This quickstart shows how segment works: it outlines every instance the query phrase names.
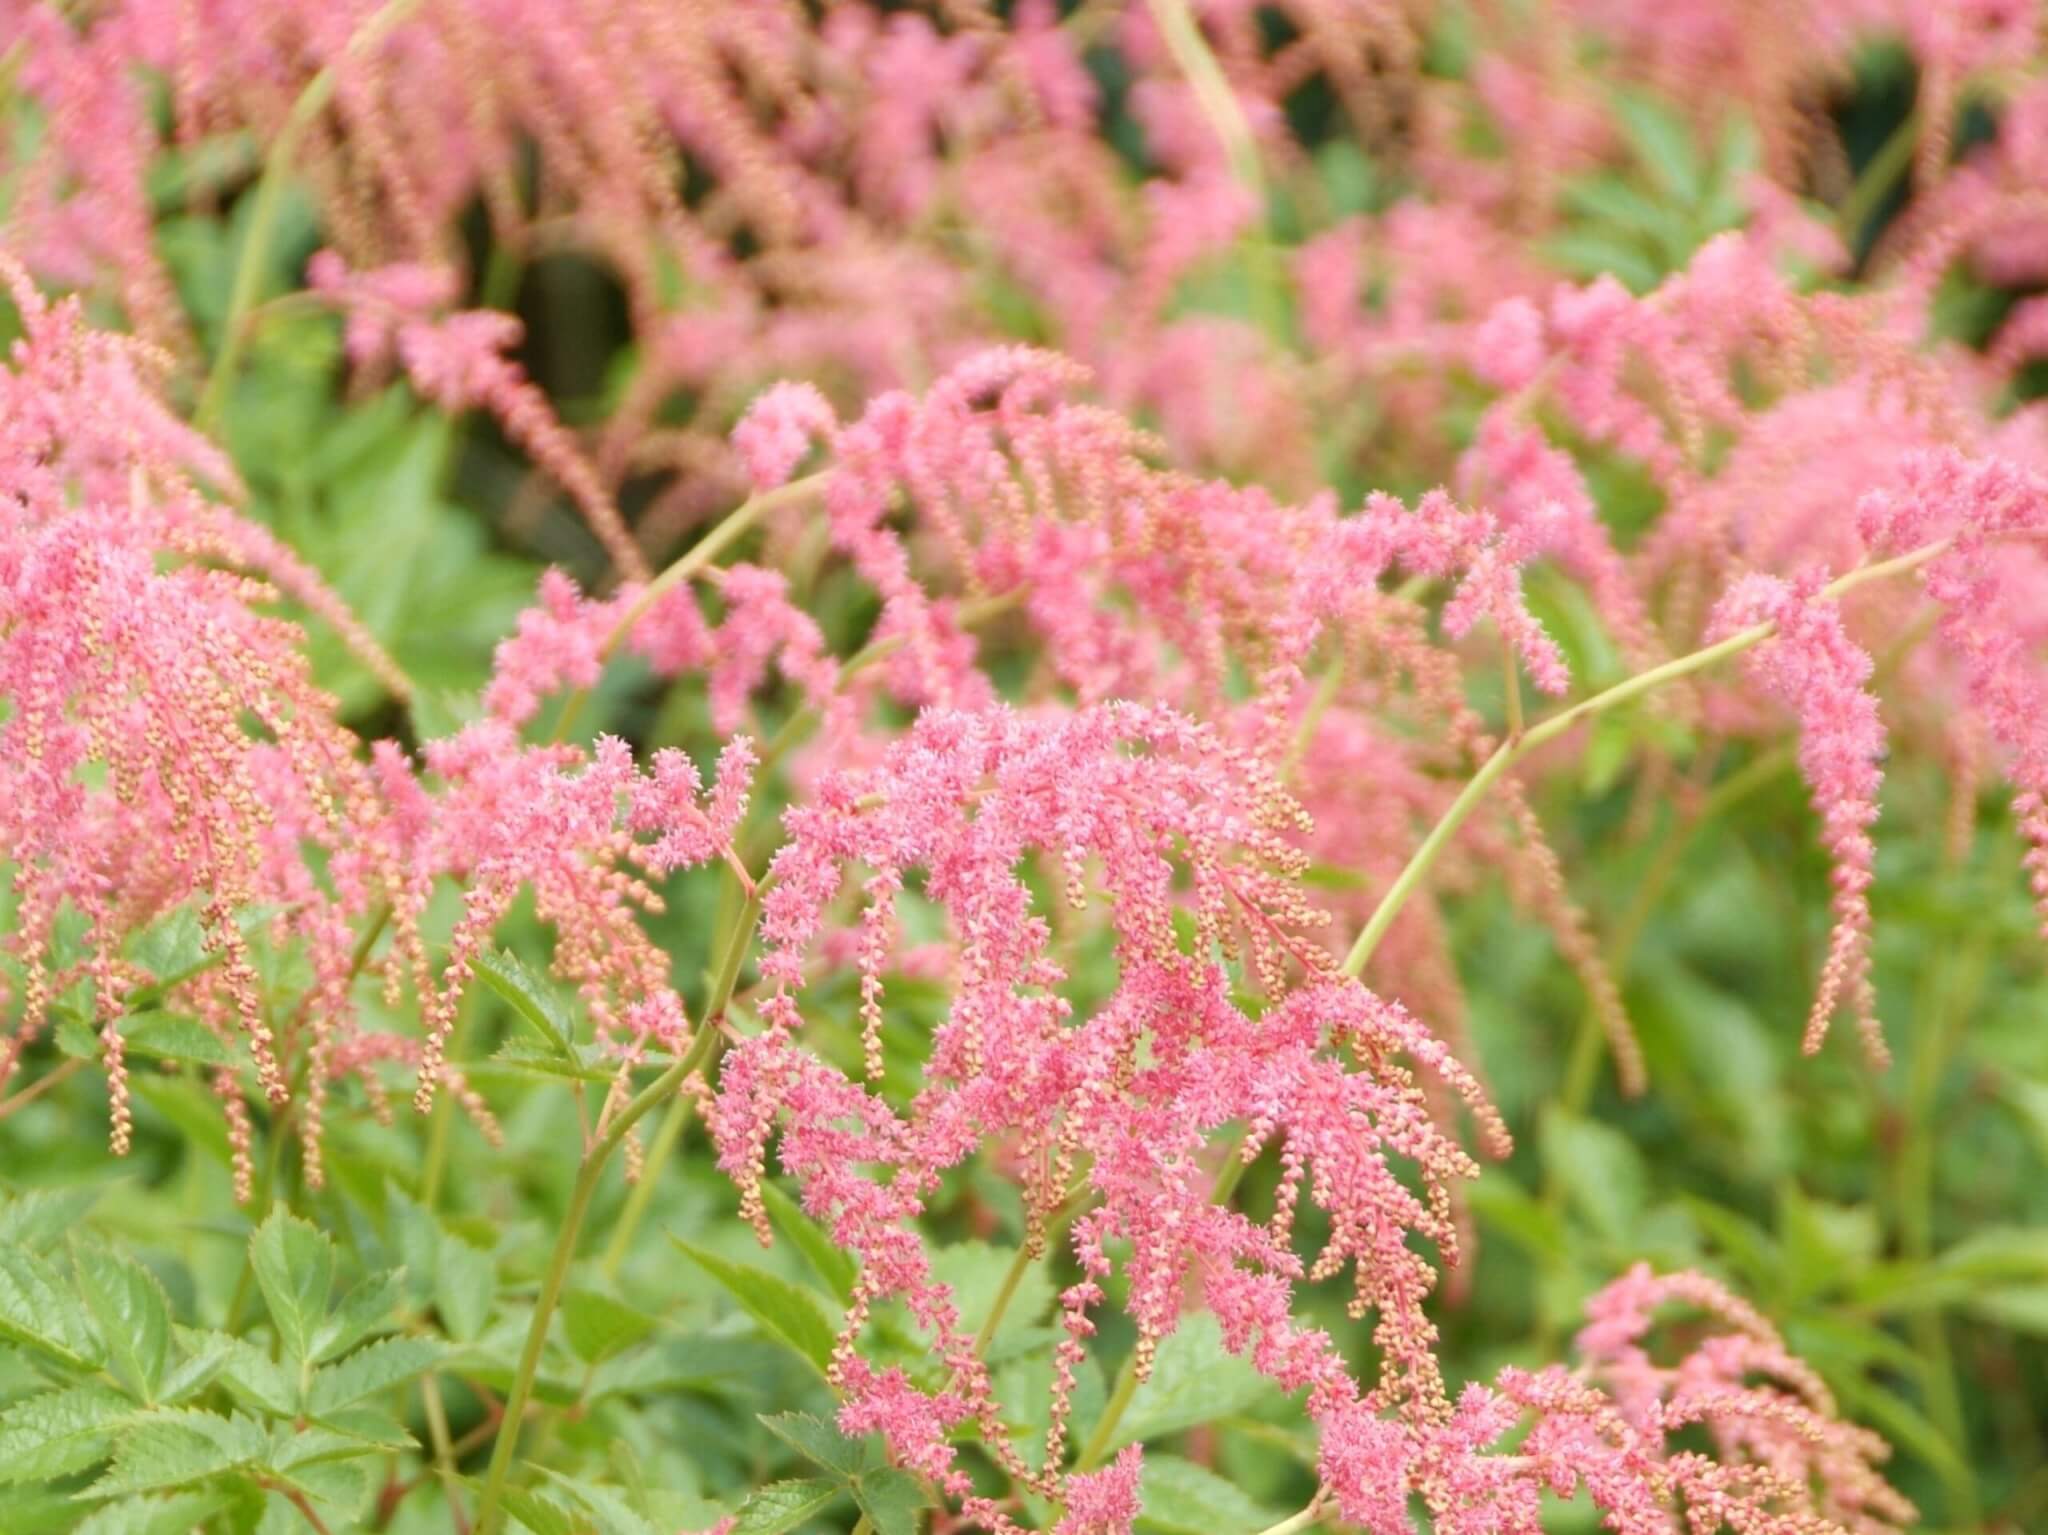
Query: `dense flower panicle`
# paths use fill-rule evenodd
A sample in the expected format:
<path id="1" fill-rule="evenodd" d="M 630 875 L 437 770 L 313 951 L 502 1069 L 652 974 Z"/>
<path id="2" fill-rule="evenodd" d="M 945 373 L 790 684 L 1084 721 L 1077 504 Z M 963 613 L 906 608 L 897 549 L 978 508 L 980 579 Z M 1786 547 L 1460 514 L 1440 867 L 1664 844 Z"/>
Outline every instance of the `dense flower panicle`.
<path id="1" fill-rule="evenodd" d="M 1754 574 L 1732 585 L 1717 606 L 1708 634 L 1719 639 L 1752 624 L 1771 624 L 1776 632 L 1748 654 L 1745 665 L 1760 685 L 1794 711 L 1800 723 L 1800 764 L 1823 818 L 1823 840 L 1833 861 L 1835 927 L 1803 1045 L 1809 1054 L 1819 1049 L 1837 1005 L 1846 1002 L 1856 1017 L 1866 1048 L 1879 1063 L 1887 1059 L 1870 979 L 1868 890 L 1874 874 L 1874 848 L 1869 829 L 1876 820 L 1885 734 L 1868 682 L 1874 668 L 1870 657 L 1850 636 L 1835 602 L 1823 594 L 1817 574 L 1791 582 Z"/>
<path id="2" fill-rule="evenodd" d="M 154 982 L 209 1028 L 242 1038 L 259 1090 L 275 1105 L 291 1092 L 289 1054 L 301 1052 L 315 1106 L 355 1021 L 347 995 L 357 924 L 405 883 L 388 809 L 327 696 L 314 685 L 296 626 L 262 612 L 278 593 L 247 572 L 276 567 L 318 612 L 345 610 L 260 529 L 205 498 L 200 485 L 234 486 L 216 451 L 176 422 L 155 398 L 147 366 L 128 342 L 81 329 L 74 302 L 48 306 L 11 267 L 14 301 L 26 330 L 0 380 L 0 693 L 9 705 L 0 729 L 0 838 L 18 906 L 5 949 L 22 974 L 17 1028 L 0 1053 L 0 1080 L 10 1076 L 56 1006 L 98 1028 L 112 1090 L 114 1150 L 126 1151 L 130 1132 L 120 1018 L 128 995 Z M 183 907 L 199 914 L 209 961 L 189 977 L 152 973 L 122 956 L 124 938 Z M 253 938 L 304 943 L 317 981 L 297 1016 L 274 1020 L 260 999 Z M 61 956 L 53 945 L 63 912 L 83 919 L 84 934 Z M 309 1177 L 320 1178 L 318 1112 L 303 1121 Z"/>

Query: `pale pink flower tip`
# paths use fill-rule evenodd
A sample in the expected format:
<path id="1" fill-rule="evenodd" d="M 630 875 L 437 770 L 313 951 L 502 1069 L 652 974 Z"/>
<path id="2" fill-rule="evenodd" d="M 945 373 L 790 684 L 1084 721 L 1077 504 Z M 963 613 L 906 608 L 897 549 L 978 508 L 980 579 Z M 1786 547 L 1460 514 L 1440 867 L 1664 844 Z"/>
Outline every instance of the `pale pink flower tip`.
<path id="1" fill-rule="evenodd" d="M 744 461 L 752 484 L 759 491 L 784 485 L 809 450 L 813 439 L 830 437 L 838 424 L 831 405 L 815 387 L 806 383 L 782 382 L 771 387 L 754 401 L 732 432 L 732 444 Z"/>

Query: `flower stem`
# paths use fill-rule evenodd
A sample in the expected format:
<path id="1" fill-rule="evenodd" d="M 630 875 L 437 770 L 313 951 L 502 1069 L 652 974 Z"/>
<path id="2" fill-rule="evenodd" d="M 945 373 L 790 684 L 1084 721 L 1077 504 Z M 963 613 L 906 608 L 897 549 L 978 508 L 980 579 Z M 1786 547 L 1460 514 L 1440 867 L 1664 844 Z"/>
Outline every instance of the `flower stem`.
<path id="1" fill-rule="evenodd" d="M 667 592 L 697 576 L 772 509 L 819 491 L 830 477 L 830 471 L 823 471 L 772 490 L 752 495 L 714 525 L 682 555 L 654 577 L 629 604 L 604 641 L 599 651 L 600 660 L 610 661 L 630 638 L 633 629 Z M 590 689 L 577 689 L 566 697 L 552 736 L 558 743 L 566 738 L 589 696 Z"/>
<path id="2" fill-rule="evenodd" d="M 1076 1471 L 1087 1471 L 1099 1464 L 1113 1446 L 1114 1434 L 1138 1387 L 1138 1357 L 1135 1350 L 1125 1358 L 1101 1417 L 1076 1462 Z M 1241 1142 L 1234 1140 L 1228 1146 L 1225 1163 L 1211 1191 L 1210 1204 L 1225 1205 L 1233 1196 L 1249 1165 L 1240 1153 Z"/>
<path id="3" fill-rule="evenodd" d="M 1753 648 L 1778 632 L 1775 624 L 1765 623 L 1748 627 L 1721 640 L 1637 674 L 1531 725 L 1520 737 L 1503 741 L 1480 767 L 1426 837 L 1372 913 L 1341 967 L 1343 974 L 1357 979 L 1405 904 L 1431 870 L 1432 865 L 1494 784 L 1525 755 L 1608 709 Z M 1864 583 L 1915 570 L 1947 551 L 1952 541 L 1945 538 L 1896 557 L 1856 568 L 1821 589 L 1820 596 L 1834 598 Z"/>
<path id="4" fill-rule="evenodd" d="M 1319 1491 L 1317 1496 L 1306 1506 L 1292 1515 L 1260 1531 L 1256 1535 L 1294 1535 L 1313 1526 L 1322 1518 L 1325 1504 L 1325 1495 Z"/>
<path id="5" fill-rule="evenodd" d="M 244 347 L 262 273 L 275 232 L 283 190 L 300 142 L 329 104 L 339 83 L 340 71 L 373 51 L 417 6 L 420 0 L 388 0 L 357 27 L 341 54 L 318 71 L 299 94 L 270 145 L 253 197 L 252 213 L 233 279 L 220 347 L 193 417 L 202 432 L 210 429 L 220 412 Z"/>
<path id="6" fill-rule="evenodd" d="M 1853 259 L 1861 261 L 1860 247 L 1865 230 L 1912 163 L 1919 143 L 1921 115 L 1916 109 L 1908 113 L 1863 167 L 1837 211 L 1837 228 Z"/>
<path id="7" fill-rule="evenodd" d="M 708 1017 L 700 1026 L 690 1048 L 620 1110 L 584 1157 L 540 1289 L 522 1352 L 504 1404 L 478 1512 L 476 1535 L 498 1535 L 503 1523 L 503 1496 L 524 1413 L 530 1399 L 553 1316 L 574 1258 L 583 1223 L 610 1157 L 638 1121 L 677 1090 L 706 1061 L 719 1034 Z"/>

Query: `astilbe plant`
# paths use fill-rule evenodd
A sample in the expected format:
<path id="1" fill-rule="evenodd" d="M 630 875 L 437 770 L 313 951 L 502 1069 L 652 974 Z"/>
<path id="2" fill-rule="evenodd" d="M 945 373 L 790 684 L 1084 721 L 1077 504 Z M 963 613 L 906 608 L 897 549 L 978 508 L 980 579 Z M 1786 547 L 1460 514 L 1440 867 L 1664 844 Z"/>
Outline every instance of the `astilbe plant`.
<path id="1" fill-rule="evenodd" d="M 116 1155 L 135 1150 L 135 1021 L 189 1021 L 245 1206 L 275 1198 L 284 1145 L 318 1192 L 336 1116 L 454 1099 L 495 1142 L 503 1115 L 463 1038 L 481 986 L 538 1022 L 577 1107 L 573 1178 L 527 1316 L 488 1371 L 487 1463 L 465 1484 L 437 1395 L 422 1394 L 453 1529 L 548 1531 L 516 1457 L 551 1388 L 544 1365 L 612 1155 L 636 1178 L 612 1250 L 622 1254 L 687 1113 L 699 1113 L 738 1217 L 764 1242 L 793 1227 L 845 1265 L 842 1317 L 812 1352 L 839 1431 L 887 1457 L 845 1473 L 868 1525 L 1125 1535 L 1146 1512 L 1146 1448 L 1125 1420 L 1168 1347 L 1206 1325 L 1314 1425 L 1313 1501 L 1276 1527 L 1531 1533 L 1574 1498 L 1620 1534 L 1881 1535 L 1917 1518 L 1881 1470 L 1889 1452 L 1759 1312 L 1706 1274 L 1633 1268 L 1594 1294 L 1570 1360 L 1447 1368 L 1436 1284 L 1472 1259 L 1471 1181 L 1514 1146 L 1465 1017 L 1449 897 L 1499 875 L 1571 970 L 1624 1093 L 1652 1087 L 1619 972 L 1538 812 L 1590 731 L 1630 717 L 1643 795 L 1697 803 L 1726 751 L 1794 730 L 1833 893 L 1803 1048 L 1849 1014 L 1874 1072 L 1888 1061 L 1875 957 L 1882 761 L 1895 746 L 1957 763 L 1954 822 L 1973 830 L 1979 774 L 2004 774 L 2036 905 L 2048 925 L 2048 434 L 2014 389 L 2041 339 L 2040 298 L 2020 302 L 1982 353 L 1924 341 L 1959 261 L 2011 287 L 2039 278 L 2041 87 L 2015 88 L 1991 142 L 1949 162 L 1954 103 L 2030 66 L 2024 7 L 1862 5 L 1745 29 L 1714 7 L 1560 9 L 1629 82 L 1740 93 L 1764 130 L 1764 170 L 1729 193 L 1724 226 L 1652 281 L 1560 280 L 1543 259 L 1569 183 L 1620 153 L 1617 124 L 1514 9 L 1454 91 L 1401 8 L 1349 4 L 940 8 L 506 4 L 123 4 L 74 18 L 28 3 L 3 78 L 20 97 L 3 265 L 20 334 L 0 375 L 0 846 L 11 902 L 0 946 L 0 1114 L 96 1060 Z M 266 315 L 258 293 L 289 177 L 303 180 L 320 234 L 303 279 L 359 395 L 401 376 L 424 408 L 482 413 L 588 529 L 501 639 L 474 706 L 444 720 L 372 630 L 279 535 L 225 451 Z M 1799 205 L 1816 163 L 1803 96 L 1881 31 L 1900 31 L 1925 80 L 1915 206 L 1877 248 L 1895 278 L 1832 288 L 1787 273 L 1861 262 Z M 508 264 L 574 250 L 616 274 L 636 366 L 595 422 L 551 397 L 500 282 L 471 274 L 470 212 Z M 268 146 L 208 373 L 152 236 L 151 161 L 245 134 Z M 243 1341 L 180 1344 L 281 1423 L 388 1452 L 299 1336 L 296 1396 Z M 1016 1206 L 1016 1257 L 979 1312 L 945 1276 L 933 1236 L 965 1176 L 993 1176 Z M 1403 181 L 1393 206 L 1319 210 L 1298 94 L 1312 85 Z M 622 662 L 690 702 L 701 752 L 576 727 Z M 1013 1297 L 1041 1269 L 1060 1275 L 1027 1384 L 990 1357 Z M 195 1524 L 126 1454 L 87 1437 L 46 1462 Z M 325 1530 L 317 1485 L 244 1446 L 194 1480 L 243 1475 Z M 114 1372 L 217 1448 L 244 1422 L 172 1395 L 163 1362 Z M 311 660 L 324 638 L 375 679 L 384 713 L 345 713 Z M 0 1332 L 86 1371 L 93 1341 L 37 1332 L 5 1272 Z M 250 1258 L 284 1359 L 295 1327 L 262 1243 L 306 1242 L 272 1216 Z M 720 891 L 703 984 L 679 984 L 670 941 Z M 1244 275 L 1245 314 L 1189 311 L 1184 293 L 1226 258 Z M 1626 537 L 1604 512 L 1617 464 L 1647 487 L 1655 515 Z M 498 946 L 536 925 L 571 1008 Z M 716 1526 L 744 1533 L 797 1524 L 766 1488 Z M 62 1405 L 102 1436 L 124 1423 L 81 1378 Z M 53 1034 L 73 1062 L 19 1082 Z M 1563 587 L 1601 640 L 1558 630 Z M 1273 250 L 1281 206 L 1308 237 Z"/>

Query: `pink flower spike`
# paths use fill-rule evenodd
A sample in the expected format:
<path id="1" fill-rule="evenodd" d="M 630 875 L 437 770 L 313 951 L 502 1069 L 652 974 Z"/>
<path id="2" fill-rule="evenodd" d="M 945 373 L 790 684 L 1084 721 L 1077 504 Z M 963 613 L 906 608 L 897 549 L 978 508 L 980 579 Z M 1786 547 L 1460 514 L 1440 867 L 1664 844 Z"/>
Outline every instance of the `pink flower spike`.
<path id="1" fill-rule="evenodd" d="M 1836 1007 L 1846 999 L 1854 1012 L 1868 1052 L 1878 1064 L 1887 1060 L 1870 979 L 1868 890 L 1873 877 L 1874 847 L 1868 831 L 1876 819 L 1885 733 L 1867 684 L 1873 668 L 1870 656 L 1849 637 L 1837 603 L 1819 595 L 1822 577 L 1813 573 L 1791 583 L 1766 575 L 1745 576 L 1730 588 L 1715 611 L 1709 634 L 1721 638 L 1751 624 L 1769 622 L 1778 632 L 1747 653 L 1748 673 L 1768 692 L 1794 710 L 1801 724 L 1800 765 L 1824 821 L 1823 840 L 1834 861 L 1834 933 L 1803 1042 L 1807 1053 L 1818 1051 Z"/>

